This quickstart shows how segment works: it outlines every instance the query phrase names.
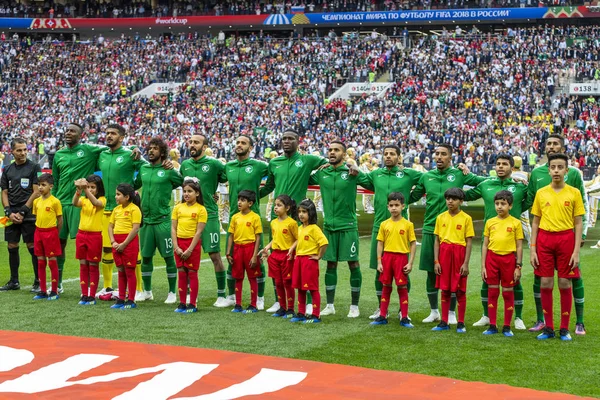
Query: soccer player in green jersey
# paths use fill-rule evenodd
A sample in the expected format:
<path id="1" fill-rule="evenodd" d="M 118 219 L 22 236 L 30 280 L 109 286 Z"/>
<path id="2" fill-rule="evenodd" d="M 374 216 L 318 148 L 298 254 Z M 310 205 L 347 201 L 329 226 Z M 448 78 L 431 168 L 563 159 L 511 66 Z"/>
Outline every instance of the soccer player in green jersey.
<path id="1" fill-rule="evenodd" d="M 154 137 L 148 142 L 147 150 L 148 164 L 142 165 L 133 185 L 136 189 L 143 187 L 141 202 L 142 220 L 142 226 L 139 231 L 142 260 L 142 276 L 144 291 L 140 298 L 147 300 L 153 300 L 152 286 L 153 258 L 156 248 L 166 262 L 166 270 L 169 287 L 169 292 L 165 304 L 174 304 L 177 300 L 176 292 L 177 276 L 177 269 L 175 264 L 171 234 L 171 208 L 170 204 L 172 190 L 180 186 L 183 182 L 181 175 L 174 169 L 166 170 L 162 164 L 168 155 L 168 145 L 158 137 Z"/>
<path id="2" fill-rule="evenodd" d="M 297 151 L 299 143 L 299 135 L 294 129 L 286 129 L 283 133 L 281 141 L 284 154 L 271 160 L 268 167 L 268 176 L 266 184 L 260 191 L 260 198 L 267 196 L 271 192 L 275 191 L 275 198 L 281 194 L 288 194 L 298 205 L 306 196 L 311 172 L 328 162 L 324 158 L 307 154 L 301 154 Z M 280 307 L 278 301 L 266 311 L 275 313 Z M 307 295 L 307 307 L 306 314 L 312 314 L 312 309 L 311 301 Z M 271 213 L 272 218 L 277 218 L 273 210 L 266 210 Z"/>
<path id="3" fill-rule="evenodd" d="M 434 156 L 437 168 L 422 175 L 418 183 L 411 193 L 409 204 L 413 203 L 426 194 L 426 209 L 424 219 L 422 243 L 419 269 L 427 271 L 426 289 L 431 311 L 429 316 L 423 320 L 424 324 L 440 320 L 438 308 L 438 289 L 436 289 L 436 275 L 434 271 L 434 254 L 433 250 L 435 237 L 434 233 L 436 217 L 447 210 L 444 192 L 450 188 L 462 188 L 466 185 L 476 186 L 487 178 L 477 176 L 471 173 L 465 175 L 458 169 L 451 166 L 453 150 L 452 146 L 448 144 L 441 144 L 436 147 Z M 457 324 L 455 312 L 456 297 L 452 296 L 448 323 Z"/>
<path id="4" fill-rule="evenodd" d="M 251 158 L 249 157 L 254 145 L 253 140 L 250 136 L 244 135 L 240 135 L 236 140 L 235 150 L 236 160 L 227 163 L 225 167 L 225 173 L 229 186 L 229 194 L 231 199 L 237 199 L 239 192 L 243 190 L 249 190 L 255 193 L 259 193 L 262 180 L 268 173 L 268 164 L 262 161 Z M 262 276 L 257 279 L 258 287 L 257 310 L 264 310 L 264 295 L 266 275 L 264 264 L 261 258 L 261 268 Z M 235 290 L 235 281 L 231 276 L 231 271 L 232 265 L 230 264 L 227 272 L 228 294 L 227 302 L 229 307 L 235 304 L 234 292 Z M 239 212 L 237 202 L 232 201 L 230 204 L 230 219 L 235 214 Z M 260 215 L 260 198 L 252 205 L 251 210 Z M 260 243 L 260 249 L 264 245 Z"/>
<path id="5" fill-rule="evenodd" d="M 214 195 L 217 191 L 218 184 L 226 182 L 226 177 L 224 172 L 225 166 L 218 160 L 212 157 L 207 156 L 206 153 L 209 143 L 208 138 L 202 135 L 192 135 L 188 142 L 188 146 L 191 158 L 182 162 L 180 169 L 182 176 L 198 177 L 203 198 L 204 205 L 208 214 L 208 219 L 204 230 L 201 237 L 203 251 L 208 254 L 214 266 L 217 284 L 217 299 L 213 306 L 218 307 L 228 307 L 229 305 L 225 298 L 226 278 L 225 270 L 220 253 L 220 224 L 218 214 L 218 206 L 214 199 Z"/>
<path id="6" fill-rule="evenodd" d="M 528 187 L 526 204 L 524 209 L 529 209 L 532 205 L 537 191 L 551 183 L 551 177 L 548 170 L 548 164 L 544 164 L 534 169 L 531 173 Z M 575 333 L 579 335 L 586 335 L 584 324 L 584 287 L 582 277 L 571 280 L 576 312 L 576 328 Z M 584 241 L 588 230 L 589 209 L 582 176 L 579 170 L 573 167 L 569 167 L 564 179 L 565 183 L 577 189 L 581 192 L 586 212 L 583 219 L 582 245 Z M 531 331 L 540 331 L 545 327 L 544 316 L 541 301 L 540 286 L 542 281 L 537 275 L 534 279 L 534 297 L 536 305 L 537 319 L 536 325 L 529 329 Z M 548 137 L 546 143 L 545 152 L 547 156 L 565 152 L 564 145 L 565 141 L 564 137 L 558 134 L 553 134 Z"/>
<path id="7" fill-rule="evenodd" d="M 388 195 L 393 192 L 399 192 L 403 194 L 405 199 L 408 199 L 412 188 L 418 183 L 422 173 L 413 169 L 400 167 L 399 163 L 401 151 L 397 145 L 390 144 L 383 147 L 383 155 L 384 167 L 371 171 L 368 175 L 368 181 L 360 186 L 375 192 L 374 199 L 374 205 L 375 213 L 371 237 L 370 258 L 370 268 L 376 270 L 375 279 L 376 293 L 379 303 L 382 295 L 383 285 L 379 280 L 380 273 L 377 269 L 377 236 L 381 223 L 390 218 L 390 213 L 387 206 L 388 199 Z M 405 207 L 402 212 L 403 218 L 408 219 L 408 207 Z M 369 318 L 374 319 L 380 316 L 378 308 Z"/>
<path id="8" fill-rule="evenodd" d="M 494 199 L 496 194 L 502 190 L 506 190 L 512 193 L 514 199 L 509 214 L 515 218 L 520 219 L 527 194 L 527 185 L 513 181 L 511 177 L 514 161 L 512 155 L 502 153 L 497 156 L 496 161 L 495 170 L 497 176 L 486 180 L 482 182 L 474 188 L 465 192 L 465 201 L 471 201 L 482 198 L 484 202 L 484 227 L 487 220 L 497 216 Z M 523 299 L 523 289 L 520 280 L 514 287 L 515 321 L 515 328 L 519 330 L 525 330 L 526 328 L 522 319 Z M 473 324 L 473 326 L 486 326 L 490 323 L 488 315 L 488 284 L 483 280 L 481 291 L 481 298 L 483 309 L 483 315 L 481 319 Z"/>
<path id="9" fill-rule="evenodd" d="M 321 311 L 321 315 L 330 315 L 335 314 L 334 300 L 337 281 L 337 267 L 339 261 L 347 261 L 350 271 L 351 306 L 348 314 L 348 318 L 357 318 L 360 314 L 358 306 L 362 281 L 362 276 L 359 263 L 359 239 L 356 209 L 356 194 L 357 186 L 365 184 L 367 180 L 366 174 L 359 172 L 357 176 L 350 175 L 350 169 L 345 165 L 346 147 L 343 142 L 336 140 L 330 142 L 328 153 L 330 166 L 318 170 L 312 175 L 309 184 L 320 184 L 324 213 L 324 233 L 329 243 L 327 250 L 323 258 L 327 263 L 325 278 L 327 306 Z"/>

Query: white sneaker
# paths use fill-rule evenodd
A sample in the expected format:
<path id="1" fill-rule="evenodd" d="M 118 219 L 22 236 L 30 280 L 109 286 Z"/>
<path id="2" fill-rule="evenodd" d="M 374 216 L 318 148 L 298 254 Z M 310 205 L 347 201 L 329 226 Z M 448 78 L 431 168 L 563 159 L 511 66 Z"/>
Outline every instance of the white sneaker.
<path id="1" fill-rule="evenodd" d="M 141 302 L 145 301 L 145 299 L 144 292 L 140 291 L 136 291 L 135 298 L 135 302 Z"/>
<path id="2" fill-rule="evenodd" d="M 356 318 L 360 316 L 360 312 L 358 306 L 352 305 L 351 304 L 349 312 L 347 316 L 349 318 Z"/>
<path id="3" fill-rule="evenodd" d="M 380 315 L 380 310 L 378 307 L 378 310 L 377 308 L 373 314 L 369 316 L 369 319 L 373 320 L 378 318 Z"/>
<path id="4" fill-rule="evenodd" d="M 216 301 L 213 305 L 214 307 L 221 308 L 229 307 L 230 306 L 229 302 L 226 298 L 222 297 L 218 297 Z"/>
<path id="5" fill-rule="evenodd" d="M 456 325 L 457 323 L 456 312 L 449 311 L 448 320 L 448 324 L 451 325 Z"/>
<path id="6" fill-rule="evenodd" d="M 260 310 L 264 310 L 264 297 L 258 297 L 257 300 L 257 309 Z"/>
<path id="7" fill-rule="evenodd" d="M 522 319 L 516 317 L 514 323 L 515 329 L 520 330 L 525 330 L 527 329 Z"/>
<path id="8" fill-rule="evenodd" d="M 191 302 L 190 294 L 187 294 L 186 299 L 186 304 L 190 304 Z"/>
<path id="9" fill-rule="evenodd" d="M 335 315 L 335 308 L 333 304 L 327 304 L 325 308 L 321 311 L 320 315 Z"/>
<path id="10" fill-rule="evenodd" d="M 234 306 L 235 304 L 235 295 L 230 295 L 225 298 L 225 300 L 227 303 L 226 307 Z"/>
<path id="11" fill-rule="evenodd" d="M 589 247 L 592 249 L 598 249 L 599 247 L 597 243 L 596 245 L 593 245 Z"/>
<path id="12" fill-rule="evenodd" d="M 418 242 L 417 240 L 416 245 L 417 246 L 421 246 L 421 242 Z"/>
<path id="13" fill-rule="evenodd" d="M 149 301 L 154 300 L 153 294 L 152 291 L 144 291 L 142 292 L 136 291 L 135 301 L 138 302 Z"/>
<path id="14" fill-rule="evenodd" d="M 490 320 L 489 317 L 485 316 L 482 316 L 478 321 L 473 324 L 474 327 L 480 327 L 487 326 L 490 324 Z"/>
<path id="15" fill-rule="evenodd" d="M 312 315 L 313 311 L 313 307 L 312 304 L 307 304 L 306 307 L 305 315 Z"/>
<path id="16" fill-rule="evenodd" d="M 432 309 L 429 316 L 422 321 L 424 323 L 430 323 L 440 321 L 440 315 L 438 310 L 436 309 Z"/>
<path id="17" fill-rule="evenodd" d="M 177 302 L 177 298 L 175 293 L 171 292 L 169 292 L 167 298 L 164 303 L 167 304 L 173 304 Z"/>
<path id="18" fill-rule="evenodd" d="M 58 285 L 58 293 L 60 294 L 64 293 L 64 289 L 62 285 L 62 283 L 59 287 Z"/>
<path id="19" fill-rule="evenodd" d="M 266 310 L 267 313 L 274 313 L 280 309 L 280 304 L 279 302 L 275 302 L 271 307 Z"/>

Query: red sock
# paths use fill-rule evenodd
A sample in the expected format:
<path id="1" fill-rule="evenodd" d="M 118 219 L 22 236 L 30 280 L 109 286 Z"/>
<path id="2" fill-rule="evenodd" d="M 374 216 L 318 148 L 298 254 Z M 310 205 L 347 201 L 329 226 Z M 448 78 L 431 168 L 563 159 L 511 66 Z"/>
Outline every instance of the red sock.
<path id="1" fill-rule="evenodd" d="M 306 310 L 306 292 L 307 291 L 298 289 L 298 314 L 305 314 Z"/>
<path id="2" fill-rule="evenodd" d="M 397 290 L 399 297 L 400 306 L 402 318 L 407 318 L 408 316 L 409 301 L 408 300 L 408 291 L 407 287 L 398 287 Z"/>
<path id="3" fill-rule="evenodd" d="M 80 265 L 80 280 L 81 292 L 82 296 L 88 296 L 89 290 L 89 265 L 85 262 L 81 262 Z"/>
<path id="4" fill-rule="evenodd" d="M 135 267 L 133 268 L 126 268 L 126 275 L 128 290 L 128 300 L 132 301 L 133 303 L 135 300 L 135 296 L 137 284 L 137 279 L 135 273 Z"/>
<path id="5" fill-rule="evenodd" d="M 384 285 L 382 289 L 382 293 L 380 307 L 380 316 L 386 318 L 388 312 L 390 300 L 391 298 L 392 286 Z"/>
<path id="6" fill-rule="evenodd" d="M 99 282 L 99 266 L 96 264 L 90 264 L 89 267 L 90 274 L 89 295 L 91 297 L 95 297 L 97 290 L 97 289 Z"/>
<path id="7" fill-rule="evenodd" d="M 443 290 L 441 294 L 442 312 L 441 319 L 442 321 L 447 323 L 448 321 L 449 310 L 451 298 L 451 293 L 452 292 Z"/>
<path id="8" fill-rule="evenodd" d="M 254 307 L 256 307 L 257 303 L 257 295 L 258 289 L 257 278 L 247 278 L 249 279 L 251 295 L 250 298 L 250 305 Z"/>
<path id="9" fill-rule="evenodd" d="M 314 317 L 319 318 L 320 314 L 321 298 L 319 290 L 313 290 L 311 291 L 310 291 L 312 298 L 312 302 L 313 310 L 312 314 Z"/>
<path id="10" fill-rule="evenodd" d="M 119 299 L 121 300 L 125 300 L 125 296 L 127 289 L 127 276 L 125 272 L 126 271 L 119 270 L 118 273 L 118 277 L 119 283 L 118 281 L 119 289 L 118 287 L 119 293 Z"/>
<path id="11" fill-rule="evenodd" d="M 236 279 L 235 288 L 235 297 L 236 305 L 242 306 L 241 305 L 242 297 L 243 279 Z"/>
<path id="12" fill-rule="evenodd" d="M 275 287 L 277 295 L 277 300 L 280 304 L 280 308 L 284 308 L 285 310 L 286 302 L 286 296 L 284 284 L 282 280 L 278 279 L 279 280 L 275 280 Z"/>
<path id="13" fill-rule="evenodd" d="M 295 294 L 295 292 L 292 286 L 292 281 L 290 280 L 286 280 L 285 282 L 284 280 L 285 293 L 287 300 L 287 310 L 294 310 Z"/>
<path id="14" fill-rule="evenodd" d="M 197 300 L 199 288 L 198 271 L 193 270 L 189 270 L 188 275 L 190 283 L 190 304 L 196 307 Z"/>
<path id="15" fill-rule="evenodd" d="M 571 287 L 566 289 L 559 289 L 560 294 L 561 314 L 561 318 L 560 329 L 569 329 L 570 315 L 572 308 L 573 297 L 572 296 L 572 291 Z"/>
<path id="16" fill-rule="evenodd" d="M 47 281 L 46 268 L 46 260 L 44 259 L 38 259 L 38 275 L 40 286 L 40 291 L 43 293 L 47 293 L 47 284 L 46 279 Z"/>
<path id="17" fill-rule="evenodd" d="M 489 287 L 488 290 L 488 314 L 491 325 L 497 326 L 497 316 L 498 300 L 500 293 L 499 288 L 495 288 Z M 505 304 L 505 310 L 506 308 L 506 302 Z M 504 297 L 504 292 L 503 295 Z"/>
<path id="18" fill-rule="evenodd" d="M 504 326 L 508 326 L 510 327 L 512 320 L 514 308 L 514 291 L 503 291 L 502 294 L 504 301 Z"/>
<path id="19" fill-rule="evenodd" d="M 466 312 L 466 295 L 464 291 L 459 290 L 458 292 L 457 290 L 456 296 L 458 307 L 458 311 L 457 322 L 460 323 L 464 323 L 465 316 Z"/>
<path id="20" fill-rule="evenodd" d="M 186 302 L 187 293 L 188 275 L 185 270 L 181 268 L 182 269 L 178 269 L 178 291 L 180 302 L 180 303 L 185 304 Z"/>
<path id="21" fill-rule="evenodd" d="M 54 260 L 50 259 L 48 261 L 48 265 L 50 270 L 51 276 L 51 291 L 55 293 L 58 293 L 58 286 L 59 274 L 57 261 L 55 258 Z"/>
<path id="22" fill-rule="evenodd" d="M 554 329 L 553 316 L 553 288 L 541 288 L 540 292 L 541 294 L 541 299 L 544 316 L 546 322 L 546 326 L 551 329 Z"/>

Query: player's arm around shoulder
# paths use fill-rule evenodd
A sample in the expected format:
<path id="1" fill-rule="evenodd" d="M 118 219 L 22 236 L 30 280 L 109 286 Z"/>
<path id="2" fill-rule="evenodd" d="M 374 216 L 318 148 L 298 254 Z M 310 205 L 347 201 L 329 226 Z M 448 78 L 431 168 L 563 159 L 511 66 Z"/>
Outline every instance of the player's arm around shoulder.
<path id="1" fill-rule="evenodd" d="M 413 189 L 412 189 L 408 203 L 411 204 L 421 199 L 425 193 L 425 180 L 427 176 L 427 173 L 425 173 L 420 176 L 418 181 Z"/>
<path id="2" fill-rule="evenodd" d="M 486 181 L 483 181 L 476 186 L 470 189 L 465 191 L 465 201 L 473 201 L 481 198 L 482 196 L 482 190 L 484 190 L 485 189 Z"/>

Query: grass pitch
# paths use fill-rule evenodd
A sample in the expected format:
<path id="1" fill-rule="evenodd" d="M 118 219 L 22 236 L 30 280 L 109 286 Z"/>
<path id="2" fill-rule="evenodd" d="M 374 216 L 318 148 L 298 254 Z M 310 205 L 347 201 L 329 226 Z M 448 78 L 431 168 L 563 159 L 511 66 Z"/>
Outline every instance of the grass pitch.
<path id="1" fill-rule="evenodd" d="M 401 328 L 393 316 L 387 326 L 371 327 L 367 318 L 377 307 L 374 286 L 374 271 L 368 268 L 370 235 L 372 216 L 361 213 L 359 224 L 363 237 L 360 242 L 363 283 L 360 306 L 361 316 L 357 319 L 346 318 L 350 301 L 349 275 L 347 265 L 340 263 L 336 299 L 337 315 L 324 317 L 324 323 L 317 325 L 296 325 L 262 312 L 251 315 L 232 314 L 229 309 L 216 309 L 211 306 L 216 297 L 216 286 L 212 264 L 204 255 L 200 273 L 199 314 L 181 315 L 173 312 L 175 306 L 163 304 L 168 290 L 165 269 L 157 267 L 152 278 L 155 301 L 140 303 L 138 309 L 128 311 L 112 310 L 109 302 L 100 302 L 94 307 L 79 307 L 78 265 L 74 257 L 74 241 L 68 244 L 64 280 L 65 292 L 57 302 L 34 302 L 28 290 L 0 294 L 0 328 L 7 330 L 33 331 L 57 334 L 218 349 L 343 364 L 380 369 L 420 373 L 466 380 L 508 384 L 521 387 L 599 397 L 597 355 L 600 348 L 598 329 L 600 325 L 600 277 L 595 273 L 599 252 L 588 247 L 600 237 L 598 229 L 590 231 L 589 239 L 581 253 L 586 292 L 586 337 L 575 337 L 569 344 L 556 340 L 538 342 L 533 333 L 516 331 L 513 338 L 482 336 L 483 329 L 470 326 L 483 314 L 480 299 L 480 239 L 476 240 L 471 259 L 466 321 L 468 333 L 460 336 L 453 331 L 437 333 L 429 331 L 433 325 L 419 322 L 430 313 L 425 293 L 425 273 L 418 270 L 418 247 L 415 269 L 411 275 L 410 314 L 416 328 L 411 330 Z M 523 281 L 525 292 L 524 321 L 529 326 L 535 321 L 535 309 L 531 288 L 533 280 L 532 268 L 528 265 L 529 253 L 526 249 L 524 256 Z M 29 254 L 21 245 L 21 284 L 26 287 L 33 280 Z M 8 253 L 5 245 L 0 243 L 0 285 L 8 279 Z M 422 226 L 422 208 L 413 207 L 410 216 L 417 228 Z M 478 202 L 465 209 L 476 220 L 482 220 L 482 209 Z M 265 295 L 267 308 L 272 304 L 274 297 L 272 285 L 268 279 Z M 397 311 L 398 305 L 394 291 L 390 310 Z M 244 289 L 244 305 L 249 299 L 249 289 L 247 283 Z M 160 257 L 155 257 L 155 266 L 165 265 Z M 483 226 L 480 221 L 475 227 L 479 237 Z M 324 282 L 321 278 L 323 302 L 325 298 Z M 557 317 L 558 296 L 556 291 L 555 312 Z M 325 263 L 320 263 L 324 274 Z M 575 323 L 573 309 L 572 328 Z"/>

